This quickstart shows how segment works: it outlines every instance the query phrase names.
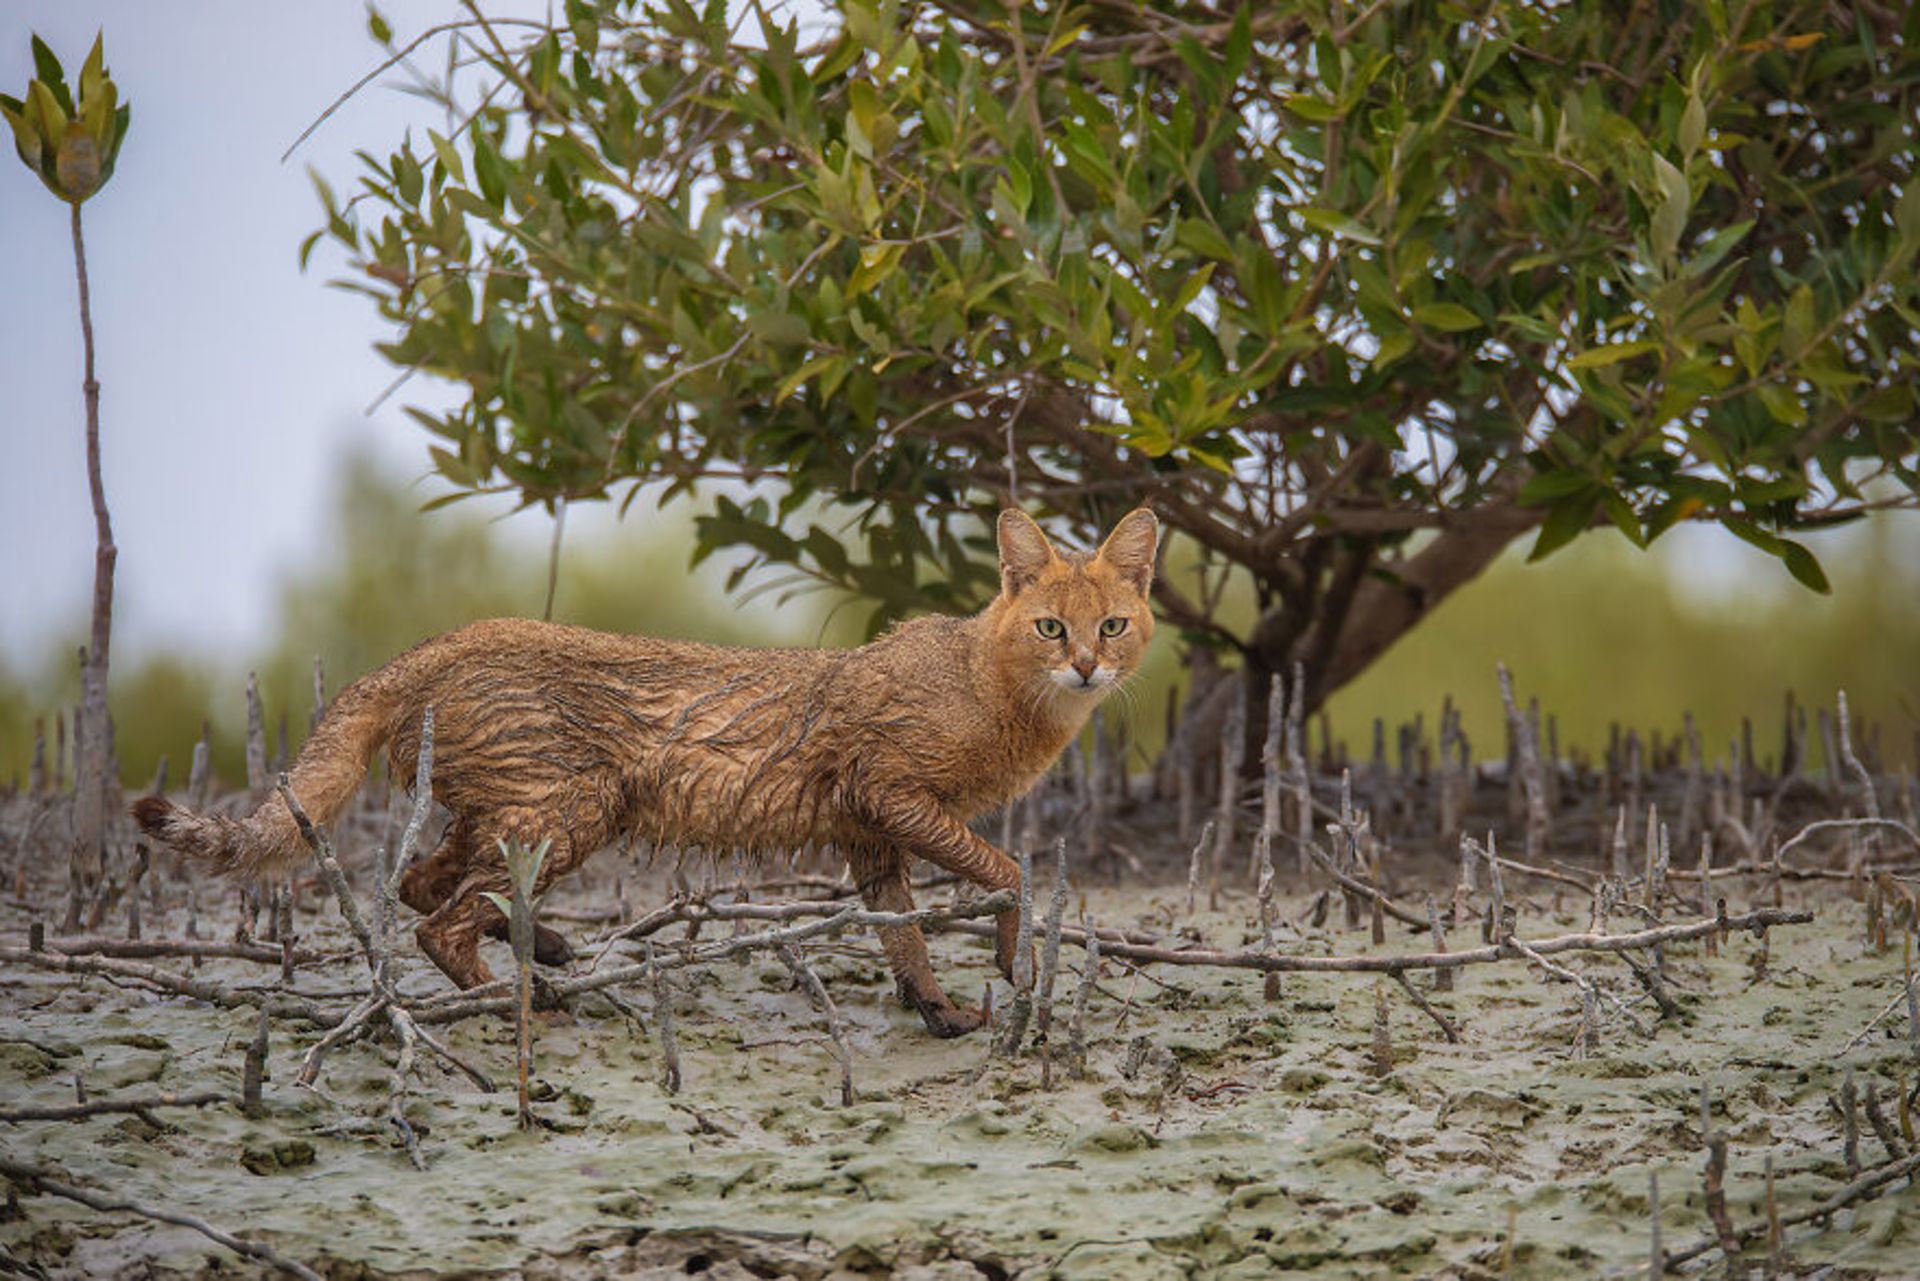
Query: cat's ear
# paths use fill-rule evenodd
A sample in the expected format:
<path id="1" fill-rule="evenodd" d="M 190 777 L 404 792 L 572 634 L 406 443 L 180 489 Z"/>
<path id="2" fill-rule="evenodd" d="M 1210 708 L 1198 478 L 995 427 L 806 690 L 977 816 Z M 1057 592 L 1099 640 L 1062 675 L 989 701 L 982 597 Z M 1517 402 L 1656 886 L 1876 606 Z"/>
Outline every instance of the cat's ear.
<path id="1" fill-rule="evenodd" d="M 1010 597 L 1035 581 L 1056 558 L 1053 547 L 1042 529 L 1024 512 L 1016 508 L 1007 508 L 998 517 L 997 536 L 1003 595 Z"/>
<path id="2" fill-rule="evenodd" d="M 1150 508 L 1142 505 L 1121 519 L 1102 544 L 1097 556 L 1144 596 L 1148 590 L 1153 576 L 1158 542 L 1158 520 Z"/>

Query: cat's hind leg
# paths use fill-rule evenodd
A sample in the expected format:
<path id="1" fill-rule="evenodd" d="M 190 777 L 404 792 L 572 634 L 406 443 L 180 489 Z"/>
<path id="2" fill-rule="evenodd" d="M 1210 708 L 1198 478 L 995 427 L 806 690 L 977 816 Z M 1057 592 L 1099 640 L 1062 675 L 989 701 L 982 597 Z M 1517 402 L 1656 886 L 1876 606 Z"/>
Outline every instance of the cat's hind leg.
<path id="1" fill-rule="evenodd" d="M 934 975 L 922 930 L 916 925 L 879 928 L 882 946 L 894 975 L 900 1000 L 918 1012 L 929 1029 L 937 1036 L 949 1039 L 977 1029 L 987 1020 L 983 1009 L 956 1006 L 940 987 Z M 849 851 L 849 862 L 864 902 L 872 911 L 907 912 L 914 908 L 906 859 L 891 848 L 855 848 Z"/>
<path id="2" fill-rule="evenodd" d="M 533 891 L 536 897 L 543 896 L 550 886 L 585 862 L 604 843 L 601 834 L 595 829 L 574 830 L 568 837 L 555 839 L 541 865 Z M 570 964 L 576 957 L 569 941 L 556 930 L 537 922 L 534 926 L 534 960 L 543 966 L 558 967 Z M 508 922 L 502 917 L 488 927 L 488 937 L 510 942 Z"/>
<path id="3" fill-rule="evenodd" d="M 478 952 L 481 936 L 507 938 L 507 918 L 486 895 L 511 896 L 511 881 L 497 842 L 503 838 L 536 845 L 546 822 L 537 814 L 493 816 L 475 828 L 476 851 L 467 873 L 444 901 L 416 929 L 415 938 L 424 953 L 462 990 L 490 982 L 493 975 Z M 562 832 L 552 836 L 552 843 L 535 892 L 554 877 L 578 864 L 568 834 Z M 563 958 L 545 963 L 564 963 L 572 957 L 572 949 L 561 936 L 547 930 L 559 949 L 549 948 L 549 957 L 564 949 Z M 536 959 L 541 960 L 540 928 L 536 926 Z"/>
<path id="4" fill-rule="evenodd" d="M 473 822 L 457 816 L 433 852 L 409 868 L 400 881 L 399 897 L 410 909 L 429 916 L 450 901 L 480 855 L 491 852 L 497 860 L 498 850 L 482 851 L 476 847 Z M 545 966 L 563 966 L 571 962 L 575 954 L 566 938 L 553 929 L 536 923 L 534 960 Z M 504 917 L 490 924 L 487 936 L 507 942 L 507 927 Z"/>
<path id="5" fill-rule="evenodd" d="M 414 862 L 401 877 L 397 895 L 405 905 L 423 915 L 432 913 L 447 900 L 466 875 L 475 853 L 470 822 L 457 816 L 448 827 L 440 842 L 429 855 Z"/>

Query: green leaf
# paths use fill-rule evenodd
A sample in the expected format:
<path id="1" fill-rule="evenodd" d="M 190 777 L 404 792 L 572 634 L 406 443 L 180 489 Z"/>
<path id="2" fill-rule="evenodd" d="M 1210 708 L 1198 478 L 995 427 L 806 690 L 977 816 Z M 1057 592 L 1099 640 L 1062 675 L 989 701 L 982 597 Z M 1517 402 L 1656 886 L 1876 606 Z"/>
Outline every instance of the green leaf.
<path id="1" fill-rule="evenodd" d="M 1449 302 L 1428 303 L 1413 308 L 1411 315 L 1415 321 L 1425 327 L 1446 332 L 1462 332 L 1482 327 L 1484 322 L 1470 310 L 1458 304 Z"/>
<path id="2" fill-rule="evenodd" d="M 1305 120 L 1316 123 L 1332 122 L 1341 119 L 1345 113 L 1342 108 L 1307 93 L 1288 93 L 1283 100 L 1287 110 Z"/>
<path id="3" fill-rule="evenodd" d="M 62 107 L 65 114 L 72 114 L 73 104 L 65 82 L 64 69 L 50 47 L 35 33 L 31 38 L 31 51 L 38 82 L 43 82 L 53 97 Z"/>
<path id="4" fill-rule="evenodd" d="M 21 158 L 29 167 L 38 172 L 43 147 L 39 133 L 27 119 L 24 104 L 20 101 L 0 94 L 0 115 L 6 119 L 15 137 L 16 149 Z"/>
<path id="5" fill-rule="evenodd" d="M 1043 56 L 1051 58 L 1076 41 L 1087 29 L 1085 24 L 1076 24 L 1062 31 L 1050 41 Z"/>
<path id="6" fill-rule="evenodd" d="M 1383 243 L 1379 235 L 1368 227 L 1340 211 L 1321 208 L 1301 206 L 1294 210 L 1311 228 L 1368 246 L 1378 246 Z"/>
<path id="7" fill-rule="evenodd" d="M 427 133 L 434 152 L 446 174 L 456 182 L 465 184 L 465 168 L 457 151 L 448 140 L 436 131 L 429 129 Z"/>
<path id="8" fill-rule="evenodd" d="M 1582 370 L 1609 366 L 1634 357 L 1660 351 L 1662 344 L 1651 340 L 1637 340 L 1591 348 L 1576 354 L 1567 360 L 1568 370 Z"/>
<path id="9" fill-rule="evenodd" d="M 1754 220 L 1749 219 L 1726 227 L 1715 233 L 1704 243 L 1688 265 L 1688 273 L 1695 275 L 1704 273 L 1720 262 L 1754 228 Z"/>
<path id="10" fill-rule="evenodd" d="M 1779 556 L 1783 552 L 1784 540 L 1760 528 L 1749 520 L 1736 517 L 1727 517 L 1722 520 L 1722 525 L 1738 537 L 1770 555 Z"/>
<path id="11" fill-rule="evenodd" d="M 1599 495 L 1601 507 L 1606 513 L 1610 522 L 1637 546 L 1644 547 L 1647 540 L 1638 516 L 1622 496 L 1611 490 L 1602 490 Z"/>
<path id="12" fill-rule="evenodd" d="M 471 134 L 471 148 L 473 154 L 475 177 L 481 196 L 496 210 L 504 210 L 506 198 L 506 170 L 503 162 L 485 134 L 476 129 Z"/>
<path id="13" fill-rule="evenodd" d="M 1755 389 L 1756 393 L 1770 416 L 1783 425 L 1799 427 L 1805 424 L 1808 412 L 1796 393 L 1788 388 L 1776 383 L 1761 383 Z"/>
<path id="14" fill-rule="evenodd" d="M 1235 255 L 1231 242 L 1211 223 L 1202 218 L 1186 217 L 1180 219 L 1174 242 L 1202 256 L 1224 262 L 1233 262 Z"/>
<path id="15" fill-rule="evenodd" d="M 1560 469 L 1536 474 L 1523 484 L 1518 494 L 1519 501 L 1524 505 L 1541 506 L 1574 494 L 1583 493 L 1596 487 L 1595 481 L 1587 473 L 1570 469 Z"/>
<path id="16" fill-rule="evenodd" d="M 1788 570 L 1797 580 L 1812 590 L 1823 595 L 1831 594 L 1831 585 L 1818 560 L 1804 545 L 1788 540 L 1782 540 L 1782 559 Z"/>
<path id="17" fill-rule="evenodd" d="M 766 307 L 750 313 L 747 323 L 750 330 L 763 341 L 776 346 L 791 346 L 806 342 L 810 335 L 810 328 L 805 318 L 778 307 Z"/>
<path id="18" fill-rule="evenodd" d="M 1803 283 L 1795 288 L 1787 301 L 1782 322 L 1782 351 L 1788 360 L 1797 361 L 1806 355 L 1814 330 L 1814 296 L 1810 285 Z"/>
<path id="19" fill-rule="evenodd" d="M 1216 264 L 1209 262 L 1189 274 L 1183 282 L 1166 310 L 1168 315 L 1177 315 L 1184 313 L 1205 288 L 1214 272 Z"/>
<path id="20" fill-rule="evenodd" d="M 1896 233 L 1902 245 L 1911 248 L 1920 244 L 1920 182 L 1910 179 L 1905 184 L 1895 210 Z"/>
<path id="21" fill-rule="evenodd" d="M 1722 521 L 1723 526 L 1740 538 L 1763 551 L 1780 559 L 1791 574 L 1810 589 L 1822 594 L 1830 594 L 1831 586 L 1817 559 L 1804 545 L 1768 532 L 1746 519 L 1730 517 Z"/>
<path id="22" fill-rule="evenodd" d="M 828 354 L 813 357 L 784 378 L 776 388 L 773 399 L 776 404 L 785 400 L 815 375 L 844 362 L 846 358 L 840 355 Z"/>
<path id="23" fill-rule="evenodd" d="M 49 87 L 42 80 L 35 80 L 29 84 L 28 118 L 34 121 L 42 137 L 43 145 L 50 151 L 57 148 L 65 133 L 68 116 Z"/>
<path id="24" fill-rule="evenodd" d="M 1377 370 L 1386 369 L 1407 355 L 1412 349 L 1415 343 L 1414 335 L 1410 331 L 1403 330 L 1382 337 L 1371 363 L 1373 368 Z"/>
<path id="25" fill-rule="evenodd" d="M 1536 316 L 1509 312 L 1498 315 L 1498 322 L 1509 330 L 1536 343 L 1550 344 L 1559 340 L 1560 332 L 1553 324 Z"/>
<path id="26" fill-rule="evenodd" d="M 1528 557 L 1528 563 L 1539 561 L 1565 545 L 1589 527 L 1598 503 L 1598 490 L 1593 490 L 1562 499 L 1549 510 Z"/>
<path id="27" fill-rule="evenodd" d="M 1679 122 L 1676 139 L 1684 156 L 1691 157 L 1698 149 L 1705 136 L 1707 117 L 1704 101 L 1696 91 L 1690 95 Z"/>
<path id="28" fill-rule="evenodd" d="M 1649 230 L 1650 238 L 1656 257 L 1663 262 L 1671 261 L 1675 254 L 1688 217 L 1691 200 L 1688 181 L 1682 172 L 1663 157 L 1655 153 L 1651 159 L 1662 196 L 1654 211 Z"/>
<path id="29" fill-rule="evenodd" d="M 104 60 L 103 33 L 98 33 L 85 61 L 78 83 L 81 103 L 88 103 L 101 93 L 106 76 Z"/>

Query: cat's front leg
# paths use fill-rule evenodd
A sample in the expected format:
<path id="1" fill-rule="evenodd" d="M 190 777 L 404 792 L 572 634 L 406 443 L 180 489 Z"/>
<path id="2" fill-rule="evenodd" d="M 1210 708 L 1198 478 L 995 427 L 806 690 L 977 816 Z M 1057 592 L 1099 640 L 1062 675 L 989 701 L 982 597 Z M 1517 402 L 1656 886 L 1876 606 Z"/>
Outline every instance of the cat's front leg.
<path id="1" fill-rule="evenodd" d="M 878 933 L 902 1002 L 916 1011 L 933 1034 L 946 1039 L 965 1034 L 986 1023 L 985 1009 L 956 1005 L 943 990 L 934 975 L 924 937 L 918 925 L 880 926 Z M 870 910 L 892 913 L 908 913 L 914 910 L 907 860 L 896 848 L 881 844 L 849 846 L 846 856 L 864 902 Z"/>
<path id="2" fill-rule="evenodd" d="M 933 796 L 921 790 L 902 787 L 866 791 L 849 805 L 862 824 L 886 842 L 992 891 L 1019 888 L 1021 872 L 1014 860 L 948 813 Z M 1009 909 L 996 914 L 996 963 L 1011 982 L 1018 944 L 1019 916 L 1017 909 Z"/>

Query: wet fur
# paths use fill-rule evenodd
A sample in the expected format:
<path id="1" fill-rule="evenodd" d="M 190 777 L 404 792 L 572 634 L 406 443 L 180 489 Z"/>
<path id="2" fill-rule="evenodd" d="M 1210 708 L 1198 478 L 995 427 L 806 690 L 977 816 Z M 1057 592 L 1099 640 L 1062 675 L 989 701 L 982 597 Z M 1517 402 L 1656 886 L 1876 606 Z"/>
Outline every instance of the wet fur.
<path id="1" fill-rule="evenodd" d="M 392 776 L 411 786 L 423 712 L 431 705 L 436 723 L 433 794 L 454 816 L 441 845 L 403 878 L 402 899 L 425 917 L 415 934 L 426 954 L 461 988 L 490 981 L 478 941 L 504 924 L 485 894 L 508 889 L 498 840 L 551 841 L 540 890 L 625 833 L 672 845 L 761 853 L 830 844 L 844 852 L 865 901 L 877 910 L 909 910 L 908 857 L 919 856 L 992 890 L 1018 884 L 1017 865 L 965 824 L 1027 791 L 1077 733 L 1098 701 L 1137 667 L 1153 631 L 1146 601 L 1158 532 L 1144 508 L 1124 518 L 1098 554 L 1057 553 L 1029 517 L 1011 510 L 999 522 L 1003 592 L 978 616 L 918 618 L 855 650 L 746 649 L 657 640 L 516 619 L 487 620 L 425 641 L 341 692 L 297 757 L 289 780 L 304 809 L 322 824 L 334 820 L 383 746 Z M 275 796 L 244 820 L 193 814 L 159 797 L 142 798 L 133 813 L 149 835 L 229 875 L 256 875 L 308 856 L 284 803 Z M 980 1011 L 955 1007 L 935 982 L 917 927 L 881 931 L 902 995 L 938 1034 L 954 1035 L 979 1024 Z M 998 918 L 1000 964 L 1011 965 L 1014 913 Z M 1036 629 L 1040 618 L 1059 619 L 1066 635 L 1049 640 Z M 1101 636 L 1102 619 L 1127 619 L 1119 637 Z M 547 954 L 565 959 L 558 935 L 542 940 Z"/>

